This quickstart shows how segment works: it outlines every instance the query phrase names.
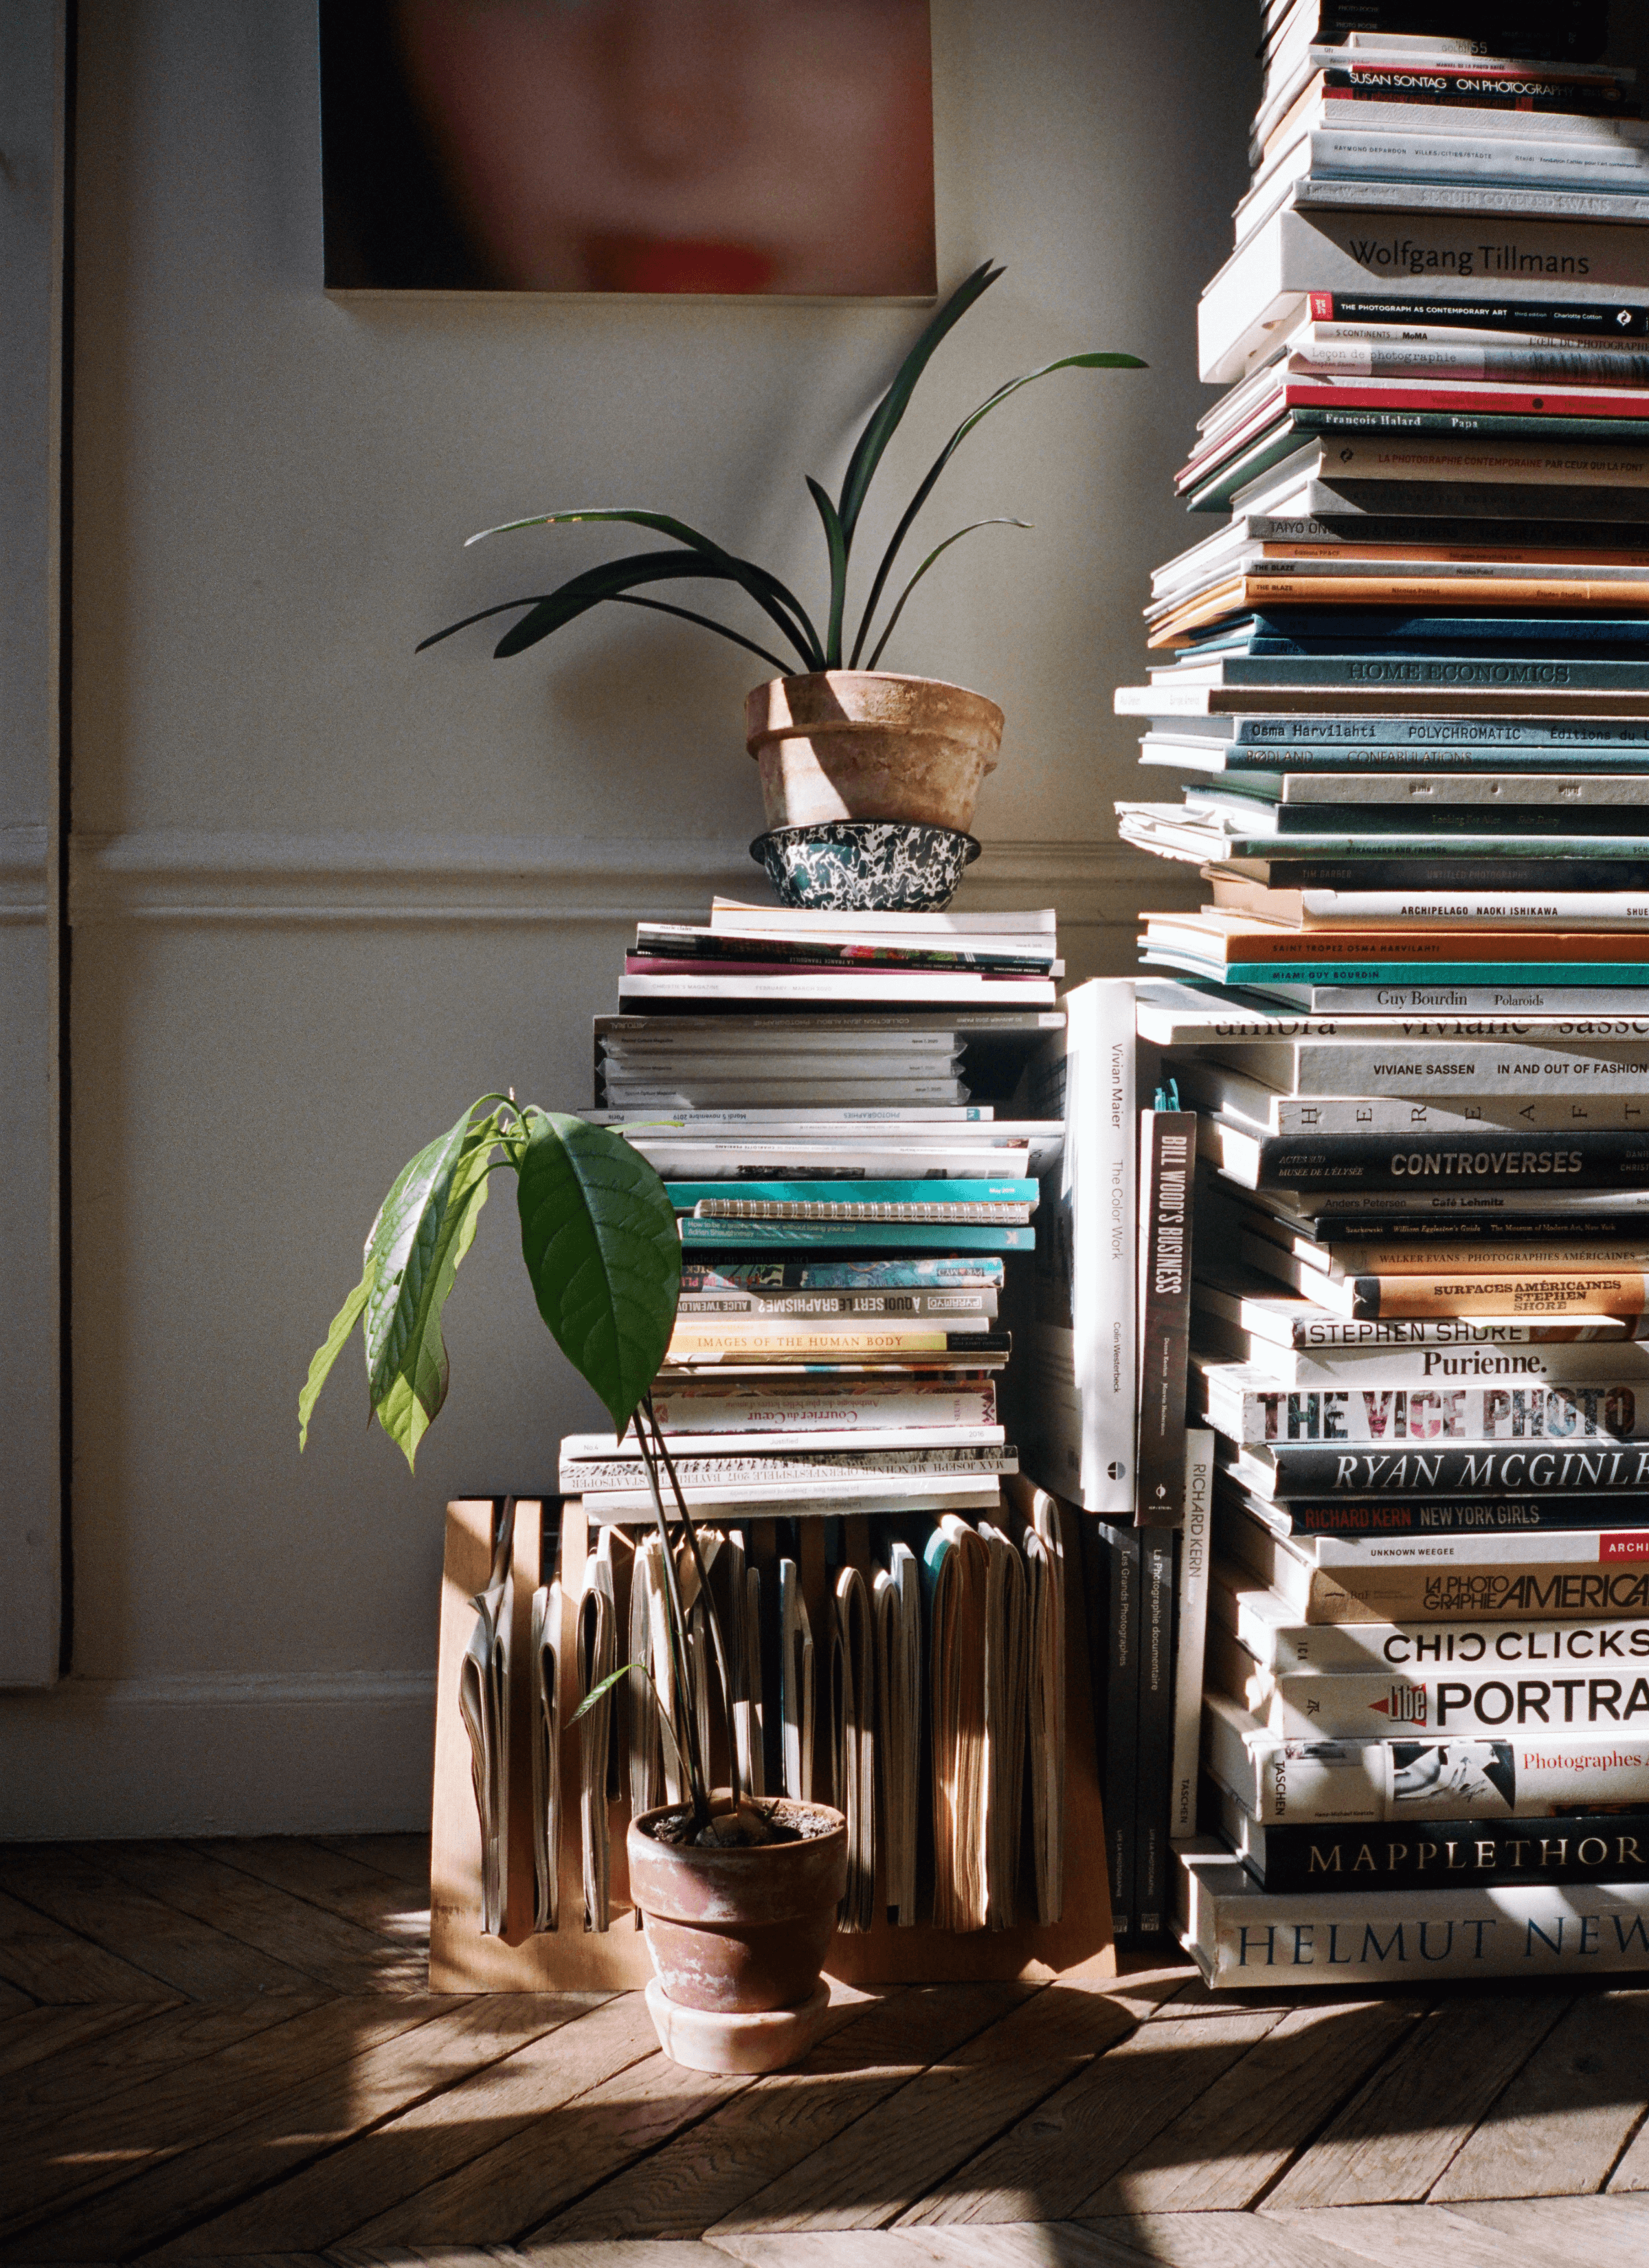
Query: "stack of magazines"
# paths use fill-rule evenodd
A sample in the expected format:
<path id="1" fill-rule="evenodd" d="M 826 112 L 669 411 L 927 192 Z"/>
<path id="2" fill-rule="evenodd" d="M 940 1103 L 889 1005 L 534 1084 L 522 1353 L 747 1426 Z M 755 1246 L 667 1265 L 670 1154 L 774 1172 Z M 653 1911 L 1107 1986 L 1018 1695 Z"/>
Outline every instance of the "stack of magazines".
<path id="1" fill-rule="evenodd" d="M 1151 721 L 1144 757 L 1198 775 L 1182 804 L 1121 806 L 1128 838 L 1203 869 L 1209 901 L 1198 914 L 1146 916 L 1139 1031 L 1173 1099 L 1200 1112 L 1192 1412 L 1217 1441 L 1204 1758 L 1220 1846 L 1183 1857 L 1184 1928 L 1211 1975 L 1234 1983 L 1646 1966 L 1649 1957 L 1649 174 L 1632 75 L 1601 62 L 1601 8 L 1502 12 L 1542 42 L 1510 59 L 1476 52 L 1467 11 L 1411 9 L 1388 35 L 1320 48 L 1315 4 L 1274 25 L 1255 188 L 1203 310 L 1204 376 L 1231 381 L 1180 482 L 1192 509 L 1230 508 L 1228 524 L 1159 576 L 1150 637 L 1172 658 L 1118 705 Z"/>
<path id="2" fill-rule="evenodd" d="M 652 1401 L 684 1498 L 704 1528 L 724 1626 L 734 1629 L 746 1781 L 759 1792 L 834 1800 L 850 1817 L 850 1888 L 843 1926 L 868 1928 L 884 1907 L 897 1923 L 975 1928 L 1058 1918 L 1063 1793 L 1063 1543 L 1056 1510 L 1026 1487 L 1003 1492 L 1020 1468 L 998 1399 L 1013 1345 L 1001 1312 L 1010 1270 L 1034 1253 L 1040 1177 L 1058 1167 L 1062 1122 L 1024 1116 L 1013 1101 L 1029 1064 L 1063 1030 L 1053 913 L 876 915 L 780 910 L 718 902 L 704 925 L 641 924 L 621 983 L 619 1013 L 596 1019 L 596 1122 L 618 1129 L 661 1175 L 679 1216 L 685 1260 L 677 1322 Z M 651 1491 L 636 1438 L 585 1434 L 563 1441 L 560 1482 L 601 1531 L 614 1607 L 640 1660 L 649 1649 Z M 657 1786 L 633 1793 L 674 1794 L 663 1757 Z"/>

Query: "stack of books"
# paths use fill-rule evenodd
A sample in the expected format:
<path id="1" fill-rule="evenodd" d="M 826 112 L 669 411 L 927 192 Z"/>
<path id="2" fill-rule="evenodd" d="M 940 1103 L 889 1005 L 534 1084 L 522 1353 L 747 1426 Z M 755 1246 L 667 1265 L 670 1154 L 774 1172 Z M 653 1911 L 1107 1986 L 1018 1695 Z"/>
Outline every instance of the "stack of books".
<path id="1" fill-rule="evenodd" d="M 621 981 L 618 1014 L 596 1019 L 596 1122 L 618 1129 L 661 1175 L 677 1211 L 684 1248 L 682 1297 L 652 1401 L 681 1488 L 730 1588 L 724 1622 L 739 1625 L 747 1781 L 760 1792 L 833 1800 L 850 1815 L 850 1890 L 843 1926 L 872 1926 L 878 1881 L 896 1921 L 966 1928 L 1057 1918 L 1063 1742 L 1063 1583 L 1058 1514 L 1002 1484 L 1020 1471 L 1001 1398 L 1013 1343 L 1002 1313 L 1010 1266 L 1034 1255 L 1040 1179 L 1058 1168 L 1064 1125 L 1015 1104 L 1029 1064 L 1063 1034 L 1054 915 L 859 915 L 718 904 L 704 925 L 640 924 Z M 636 1440 L 572 1435 L 562 1443 L 560 1484 L 603 1531 L 649 1521 L 652 1498 Z M 609 1541 L 615 1603 L 628 1581 L 633 1642 L 645 1649 L 644 1536 L 630 1565 Z"/>
<path id="2" fill-rule="evenodd" d="M 1138 1021 L 1159 1079 L 1200 1117 L 1190 1413 L 1217 1440 L 1204 1756 L 1219 1843 L 1182 1859 L 1187 1938 L 1218 1979 L 1265 1984 L 1649 1965 L 1649 1885 L 1628 1812 L 1649 1795 L 1649 201 L 1631 75 L 1581 55 L 1570 11 L 1538 11 L 1550 38 L 1512 60 L 1473 54 L 1455 11 L 1420 11 L 1433 37 L 1317 48 L 1314 4 L 1292 48 L 1277 26 L 1239 251 L 1204 302 L 1204 376 L 1232 380 L 1180 482 L 1193 509 L 1230 508 L 1229 525 L 1159 576 L 1150 636 L 1175 657 L 1118 704 L 1151 720 L 1144 756 L 1200 774 L 1180 806 L 1122 806 L 1128 838 L 1202 867 L 1210 892 L 1201 913 L 1147 917 Z"/>

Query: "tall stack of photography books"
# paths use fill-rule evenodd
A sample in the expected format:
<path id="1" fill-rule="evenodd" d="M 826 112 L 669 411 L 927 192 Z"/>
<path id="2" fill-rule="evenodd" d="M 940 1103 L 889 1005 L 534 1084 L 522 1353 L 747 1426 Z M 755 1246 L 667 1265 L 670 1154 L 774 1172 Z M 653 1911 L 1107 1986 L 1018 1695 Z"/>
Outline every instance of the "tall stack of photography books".
<path id="1" fill-rule="evenodd" d="M 1203 376 L 1226 384 L 1179 482 L 1191 509 L 1227 515 L 1212 534 L 1159 572 L 1148 618 L 1161 664 L 1117 705 L 1148 720 L 1144 760 L 1194 775 L 1181 803 L 1120 806 L 1127 838 L 1203 870 L 1210 902 L 1192 916 L 1146 916 L 1139 1027 L 1175 1101 L 1200 1115 L 1191 1412 L 1217 1446 L 1204 1755 L 1213 1844 L 1192 1844 L 1181 1864 L 1186 1937 L 1217 1981 L 1252 1984 L 1597 1971 L 1649 1966 L 1649 145 L 1631 74 L 1607 63 L 1601 6 L 1357 8 L 1354 33 L 1331 0 L 1268 11 L 1265 85 L 1236 251 L 1202 303 Z"/>
<path id="2" fill-rule="evenodd" d="M 1064 1896 L 1064 1541 L 1054 1506 L 1022 1484 L 1003 1399 L 1013 1342 L 1001 1312 L 1010 1272 L 1034 1254 L 1040 1179 L 1057 1169 L 1063 1127 L 1014 1107 L 1028 1064 L 1061 1035 L 1053 914 L 844 914 L 717 903 L 703 925 L 642 923 L 624 967 L 617 1013 L 595 1020 L 596 1121 L 620 1130 L 663 1178 L 679 1215 L 685 1269 L 676 1327 L 652 1399 L 684 1495 L 698 1522 L 732 1657 L 740 1761 L 755 1792 L 834 1801 L 849 1817 L 850 1874 L 843 1927 L 928 1923 L 959 1931 L 1056 1921 Z M 652 1663 L 658 1691 L 668 1694 L 661 1569 L 645 1472 L 634 1435 L 563 1440 L 560 1485 L 582 1501 L 596 1540 L 581 1580 L 579 1690 L 625 1660 Z M 609 1926 L 607 1798 L 627 1785 L 631 1814 L 681 1793 L 652 1708 L 621 1687 L 590 1712 L 581 1808 L 587 1928 Z M 709 1641 L 700 1606 L 688 1630 L 703 1669 Z M 699 1706 L 709 1742 L 718 1738 L 705 1685 Z"/>

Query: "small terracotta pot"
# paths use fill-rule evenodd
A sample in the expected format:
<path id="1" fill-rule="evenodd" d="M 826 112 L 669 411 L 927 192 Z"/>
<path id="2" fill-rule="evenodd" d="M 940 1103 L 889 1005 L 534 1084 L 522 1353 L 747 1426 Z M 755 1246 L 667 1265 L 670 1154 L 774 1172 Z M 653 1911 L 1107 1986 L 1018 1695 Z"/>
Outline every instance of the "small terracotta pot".
<path id="1" fill-rule="evenodd" d="M 671 1815 L 673 1807 L 660 1807 L 630 1822 L 627 1842 L 631 1895 L 642 1912 L 647 1944 L 666 1996 L 679 2007 L 728 2014 L 799 2007 L 814 1990 L 836 1924 L 837 1908 L 846 1889 L 847 1833 L 844 1815 L 827 1806 L 775 1799 L 772 1804 L 783 1814 L 824 1813 L 834 1822 L 829 1833 L 799 1841 L 755 1848 L 679 1846 L 655 1839 L 648 1827 Z"/>
<path id="2" fill-rule="evenodd" d="M 846 819 L 907 821 L 968 833 L 983 778 L 995 768 L 1005 719 L 999 707 L 976 693 L 937 681 L 869 672 L 832 671 L 771 681 L 752 690 L 746 701 L 747 747 L 758 762 L 769 829 L 805 827 Z"/>

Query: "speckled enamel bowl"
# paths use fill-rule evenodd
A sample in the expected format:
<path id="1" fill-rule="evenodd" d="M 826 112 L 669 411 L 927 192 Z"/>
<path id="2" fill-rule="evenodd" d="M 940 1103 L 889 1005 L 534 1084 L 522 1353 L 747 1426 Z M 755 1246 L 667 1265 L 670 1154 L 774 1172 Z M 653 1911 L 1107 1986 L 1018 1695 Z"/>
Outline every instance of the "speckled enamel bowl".
<path id="1" fill-rule="evenodd" d="M 970 835 L 936 826 L 886 821 L 840 821 L 768 832 L 751 843 L 751 856 L 763 865 L 781 902 L 792 907 L 837 910 L 919 912 L 942 910 L 950 903 L 966 866 L 980 857 L 981 844 Z"/>

